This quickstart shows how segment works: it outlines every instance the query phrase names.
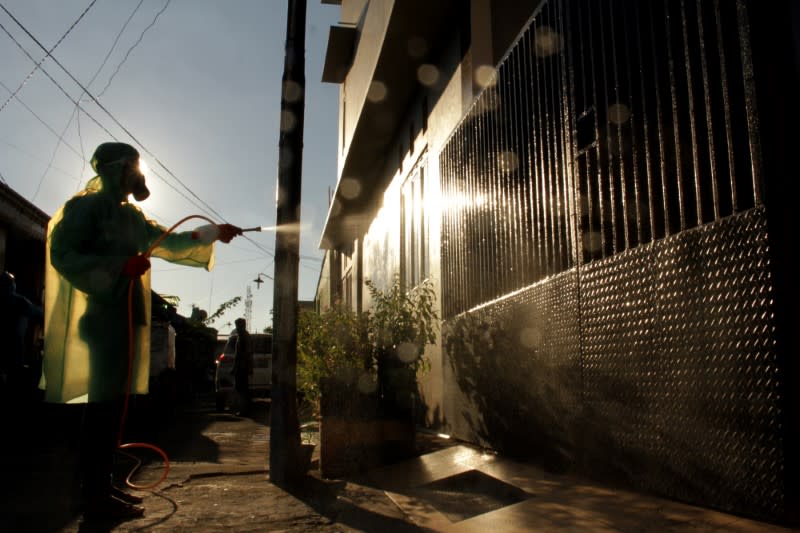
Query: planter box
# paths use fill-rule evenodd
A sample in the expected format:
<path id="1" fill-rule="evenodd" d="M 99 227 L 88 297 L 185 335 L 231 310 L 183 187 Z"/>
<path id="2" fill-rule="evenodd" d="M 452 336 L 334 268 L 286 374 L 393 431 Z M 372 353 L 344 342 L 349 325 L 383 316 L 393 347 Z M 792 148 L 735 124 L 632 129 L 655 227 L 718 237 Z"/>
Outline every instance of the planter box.
<path id="1" fill-rule="evenodd" d="M 330 380 L 321 383 L 320 410 L 321 414 L 320 429 L 320 471 L 324 478 L 338 478 L 355 475 L 380 465 L 382 461 L 381 447 L 382 437 L 382 425 L 378 417 L 378 401 L 376 396 L 360 393 L 355 385 Z"/>

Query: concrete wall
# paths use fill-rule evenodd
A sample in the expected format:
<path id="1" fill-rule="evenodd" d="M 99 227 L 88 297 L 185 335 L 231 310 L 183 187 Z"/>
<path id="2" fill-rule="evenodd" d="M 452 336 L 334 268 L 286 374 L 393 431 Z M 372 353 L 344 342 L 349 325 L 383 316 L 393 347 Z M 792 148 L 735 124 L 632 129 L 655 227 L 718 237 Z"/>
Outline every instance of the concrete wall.
<path id="1" fill-rule="evenodd" d="M 355 45 L 356 49 L 351 67 L 345 80 L 340 89 L 340 120 L 344 118 L 344 124 L 340 124 L 339 161 L 337 172 L 340 178 L 346 154 L 353 136 L 355 126 L 365 101 L 383 42 L 389 20 L 394 4 L 394 0 L 373 0 L 369 2 L 366 12 L 357 19 L 355 13 L 360 11 L 363 0 L 355 2 L 343 2 L 342 11 L 343 21 L 357 24 L 358 32 Z"/>

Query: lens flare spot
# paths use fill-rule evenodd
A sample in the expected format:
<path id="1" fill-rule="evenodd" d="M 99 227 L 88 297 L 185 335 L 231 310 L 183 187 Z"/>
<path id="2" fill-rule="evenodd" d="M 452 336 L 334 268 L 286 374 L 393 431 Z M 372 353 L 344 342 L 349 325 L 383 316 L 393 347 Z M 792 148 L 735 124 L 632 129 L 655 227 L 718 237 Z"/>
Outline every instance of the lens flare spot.
<path id="1" fill-rule="evenodd" d="M 422 64 L 417 70 L 417 78 L 420 83 L 425 86 L 430 87 L 435 85 L 439 79 L 439 70 L 434 65 L 428 64 Z"/>
<path id="2" fill-rule="evenodd" d="M 293 112 L 286 110 L 281 111 L 280 128 L 281 132 L 288 132 L 294 130 L 297 124 L 297 120 L 296 116 Z"/>
<path id="3" fill-rule="evenodd" d="M 496 71 L 494 67 L 489 65 L 480 65 L 475 70 L 474 75 L 475 83 L 482 88 L 493 86 L 496 84 Z"/>
<path id="4" fill-rule="evenodd" d="M 353 178 L 347 177 L 342 179 L 339 186 L 342 197 L 351 200 L 357 198 L 361 193 L 361 185 L 359 181 Z"/>
<path id="5" fill-rule="evenodd" d="M 542 341 L 542 335 L 539 328 L 531 327 L 526 327 L 521 330 L 519 337 L 520 344 L 526 348 L 531 349 L 539 347 Z"/>
<path id="6" fill-rule="evenodd" d="M 628 120 L 631 116 L 631 112 L 630 108 L 626 105 L 621 103 L 616 103 L 608 106 L 608 117 L 611 122 L 617 124 L 622 124 Z"/>
<path id="7" fill-rule="evenodd" d="M 585 232 L 583 236 L 583 245 L 584 249 L 588 252 L 593 253 L 600 251 L 602 247 L 602 237 L 600 233 L 595 231 L 591 231 L 589 232 Z"/>
<path id="8" fill-rule="evenodd" d="M 415 361 L 419 356 L 419 350 L 416 344 L 408 342 L 402 342 L 397 347 L 397 355 L 399 360 L 405 363 L 410 363 Z"/>
<path id="9" fill-rule="evenodd" d="M 378 103 L 382 102 L 386 99 L 388 92 L 386 85 L 382 82 L 376 80 L 371 83 L 369 89 L 367 93 L 367 98 L 370 102 L 374 103 Z"/>
<path id="10" fill-rule="evenodd" d="M 284 101 L 292 103 L 296 102 L 300 100 L 302 96 L 302 88 L 300 84 L 292 80 L 289 80 L 283 83 L 283 97 Z"/>
<path id="11" fill-rule="evenodd" d="M 511 173 L 517 170 L 519 162 L 518 158 L 515 152 L 511 151 L 502 151 L 497 154 L 497 163 L 498 167 L 501 172 L 506 174 Z"/>
<path id="12" fill-rule="evenodd" d="M 561 35 L 548 26 L 541 26 L 536 29 L 535 42 L 535 52 L 538 57 L 544 58 L 560 52 L 563 46 Z"/>

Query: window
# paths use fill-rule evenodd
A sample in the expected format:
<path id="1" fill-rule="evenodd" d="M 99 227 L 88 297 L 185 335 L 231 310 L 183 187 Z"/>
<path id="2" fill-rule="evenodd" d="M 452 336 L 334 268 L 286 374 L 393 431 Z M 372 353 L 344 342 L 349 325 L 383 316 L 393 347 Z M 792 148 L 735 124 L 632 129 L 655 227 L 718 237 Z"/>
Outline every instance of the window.
<path id="1" fill-rule="evenodd" d="M 424 164 L 418 164 L 404 184 L 401 193 L 401 277 L 404 285 L 409 288 L 417 286 L 429 276 L 427 226 L 424 197 Z"/>

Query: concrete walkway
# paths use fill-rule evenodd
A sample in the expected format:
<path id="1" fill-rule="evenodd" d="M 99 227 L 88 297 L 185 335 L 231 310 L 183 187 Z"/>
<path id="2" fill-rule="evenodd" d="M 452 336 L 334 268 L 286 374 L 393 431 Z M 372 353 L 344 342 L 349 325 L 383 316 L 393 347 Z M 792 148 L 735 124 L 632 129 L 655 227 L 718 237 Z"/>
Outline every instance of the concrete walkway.
<path id="1" fill-rule="evenodd" d="M 302 483 L 287 490 L 270 483 L 268 473 L 268 403 L 258 404 L 253 416 L 247 419 L 214 411 L 211 401 L 184 413 L 163 429 L 160 443 L 173 459 L 168 479 L 154 491 L 142 491 L 146 515 L 141 519 L 111 524 L 83 524 L 70 498 L 74 492 L 74 446 L 58 441 L 49 446 L 34 446 L 1 456 L 0 466 L 8 478 L 0 505 L 0 531 L 66 532 L 102 531 L 109 532 L 349 532 L 356 531 L 385 533 L 422 531 L 455 532 L 585 531 L 590 532 L 731 532 L 740 533 L 800 531 L 623 490 L 617 490 L 569 476 L 549 474 L 532 465 L 520 463 L 420 431 L 418 442 L 420 457 L 370 471 L 358 477 L 338 480 L 321 479 L 318 469 L 313 469 Z M 161 464 L 145 467 L 140 478 L 142 483 L 160 476 Z M 319 449 L 315 449 L 312 465 L 317 464 Z"/>

